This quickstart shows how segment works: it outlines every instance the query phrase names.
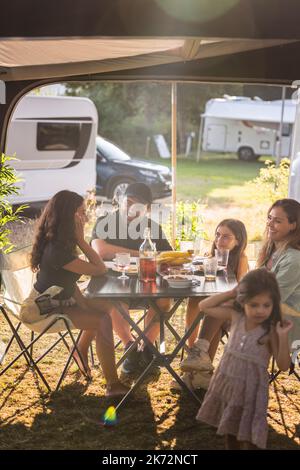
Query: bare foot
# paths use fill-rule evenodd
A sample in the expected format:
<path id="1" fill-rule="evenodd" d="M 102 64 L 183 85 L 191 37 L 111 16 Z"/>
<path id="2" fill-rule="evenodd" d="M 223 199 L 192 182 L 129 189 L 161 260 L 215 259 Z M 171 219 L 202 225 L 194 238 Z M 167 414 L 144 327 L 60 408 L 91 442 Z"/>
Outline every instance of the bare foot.
<path id="1" fill-rule="evenodd" d="M 108 384 L 107 383 L 105 396 L 108 397 L 123 396 L 127 394 L 130 389 L 130 388 L 126 386 L 119 381 L 118 382 L 110 384 Z"/>
<path id="2" fill-rule="evenodd" d="M 85 376 L 87 376 L 87 377 L 90 381 L 92 378 L 91 370 L 88 364 L 88 357 L 81 352 L 81 355 L 84 362 L 84 366 L 81 359 L 77 351 L 76 350 L 73 354 L 73 357 L 81 373 Z"/>

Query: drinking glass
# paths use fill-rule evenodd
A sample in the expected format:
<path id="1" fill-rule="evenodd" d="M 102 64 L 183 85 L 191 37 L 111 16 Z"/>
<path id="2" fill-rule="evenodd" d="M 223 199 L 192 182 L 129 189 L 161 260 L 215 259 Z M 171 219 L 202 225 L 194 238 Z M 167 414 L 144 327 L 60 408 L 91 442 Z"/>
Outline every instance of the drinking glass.
<path id="1" fill-rule="evenodd" d="M 229 249 L 215 249 L 215 257 L 217 258 L 218 264 L 220 267 L 224 267 L 227 268 L 228 261 L 229 257 Z"/>
<path id="2" fill-rule="evenodd" d="M 202 251 L 203 245 L 203 240 L 199 238 L 197 238 L 194 242 L 194 256 L 197 257 L 201 256 L 203 249 Z"/>
<path id="3" fill-rule="evenodd" d="M 130 266 L 130 254 L 128 253 L 116 253 L 116 264 L 119 270 L 120 269 L 122 271 L 122 275 L 117 278 L 123 280 L 130 278 L 125 274 L 126 269 Z"/>
<path id="4" fill-rule="evenodd" d="M 217 272 L 218 262 L 216 257 L 210 257 L 212 258 L 208 258 L 204 259 L 203 264 L 204 275 L 205 277 L 205 281 L 215 281 L 216 279 Z"/>

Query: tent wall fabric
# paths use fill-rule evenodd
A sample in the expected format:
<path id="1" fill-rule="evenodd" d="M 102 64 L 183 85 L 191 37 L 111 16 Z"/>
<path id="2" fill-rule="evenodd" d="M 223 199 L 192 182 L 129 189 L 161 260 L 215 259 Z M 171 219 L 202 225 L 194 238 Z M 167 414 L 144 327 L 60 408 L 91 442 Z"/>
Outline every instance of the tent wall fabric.
<path id="1" fill-rule="evenodd" d="M 266 39 L 300 39 L 299 21 L 300 11 L 300 3 L 296 0 L 213 0 L 209 1 L 199 0 L 66 0 L 57 0 L 37 2 L 37 0 L 11 0 L 1 4 L 1 37 L 13 38 L 32 37 L 112 37 L 116 38 L 187 37 Z"/>
<path id="2" fill-rule="evenodd" d="M 291 43 L 296 41 L 279 39 L 269 40 L 207 40 L 199 38 L 195 40 L 157 39 L 132 40 L 106 39 L 71 39 L 55 38 L 57 39 L 33 40 L 0 40 L 0 63 L 1 79 L 6 81 L 47 78 L 57 78 L 82 74 L 90 74 L 142 68 L 162 64 L 166 64 L 234 54 L 245 51 L 267 48 Z"/>

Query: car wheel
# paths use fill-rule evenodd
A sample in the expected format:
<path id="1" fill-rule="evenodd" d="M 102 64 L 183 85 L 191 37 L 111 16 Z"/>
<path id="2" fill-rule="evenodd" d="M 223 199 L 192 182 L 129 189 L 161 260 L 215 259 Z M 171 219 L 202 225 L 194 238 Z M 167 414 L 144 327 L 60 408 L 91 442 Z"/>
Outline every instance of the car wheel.
<path id="1" fill-rule="evenodd" d="M 133 180 L 127 179 L 123 178 L 125 179 L 119 180 L 113 184 L 109 190 L 108 195 L 109 198 L 112 199 L 118 200 L 122 195 L 124 195 L 126 190 L 129 185 L 129 184 L 133 183 Z"/>
<path id="2" fill-rule="evenodd" d="M 255 154 L 252 148 L 250 147 L 241 147 L 238 151 L 238 156 L 239 160 L 248 162 L 257 160 L 259 156 Z"/>

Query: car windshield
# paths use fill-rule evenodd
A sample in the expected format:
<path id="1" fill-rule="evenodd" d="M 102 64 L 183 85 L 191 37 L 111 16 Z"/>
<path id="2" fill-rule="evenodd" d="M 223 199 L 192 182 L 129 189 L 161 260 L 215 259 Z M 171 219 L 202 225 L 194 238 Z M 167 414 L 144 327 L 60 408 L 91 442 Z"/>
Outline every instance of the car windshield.
<path id="1" fill-rule="evenodd" d="M 114 144 L 98 136 L 97 136 L 96 140 L 96 144 L 97 148 L 106 159 L 111 160 L 118 160 L 127 161 L 131 159 L 129 155 L 128 155 Z"/>

